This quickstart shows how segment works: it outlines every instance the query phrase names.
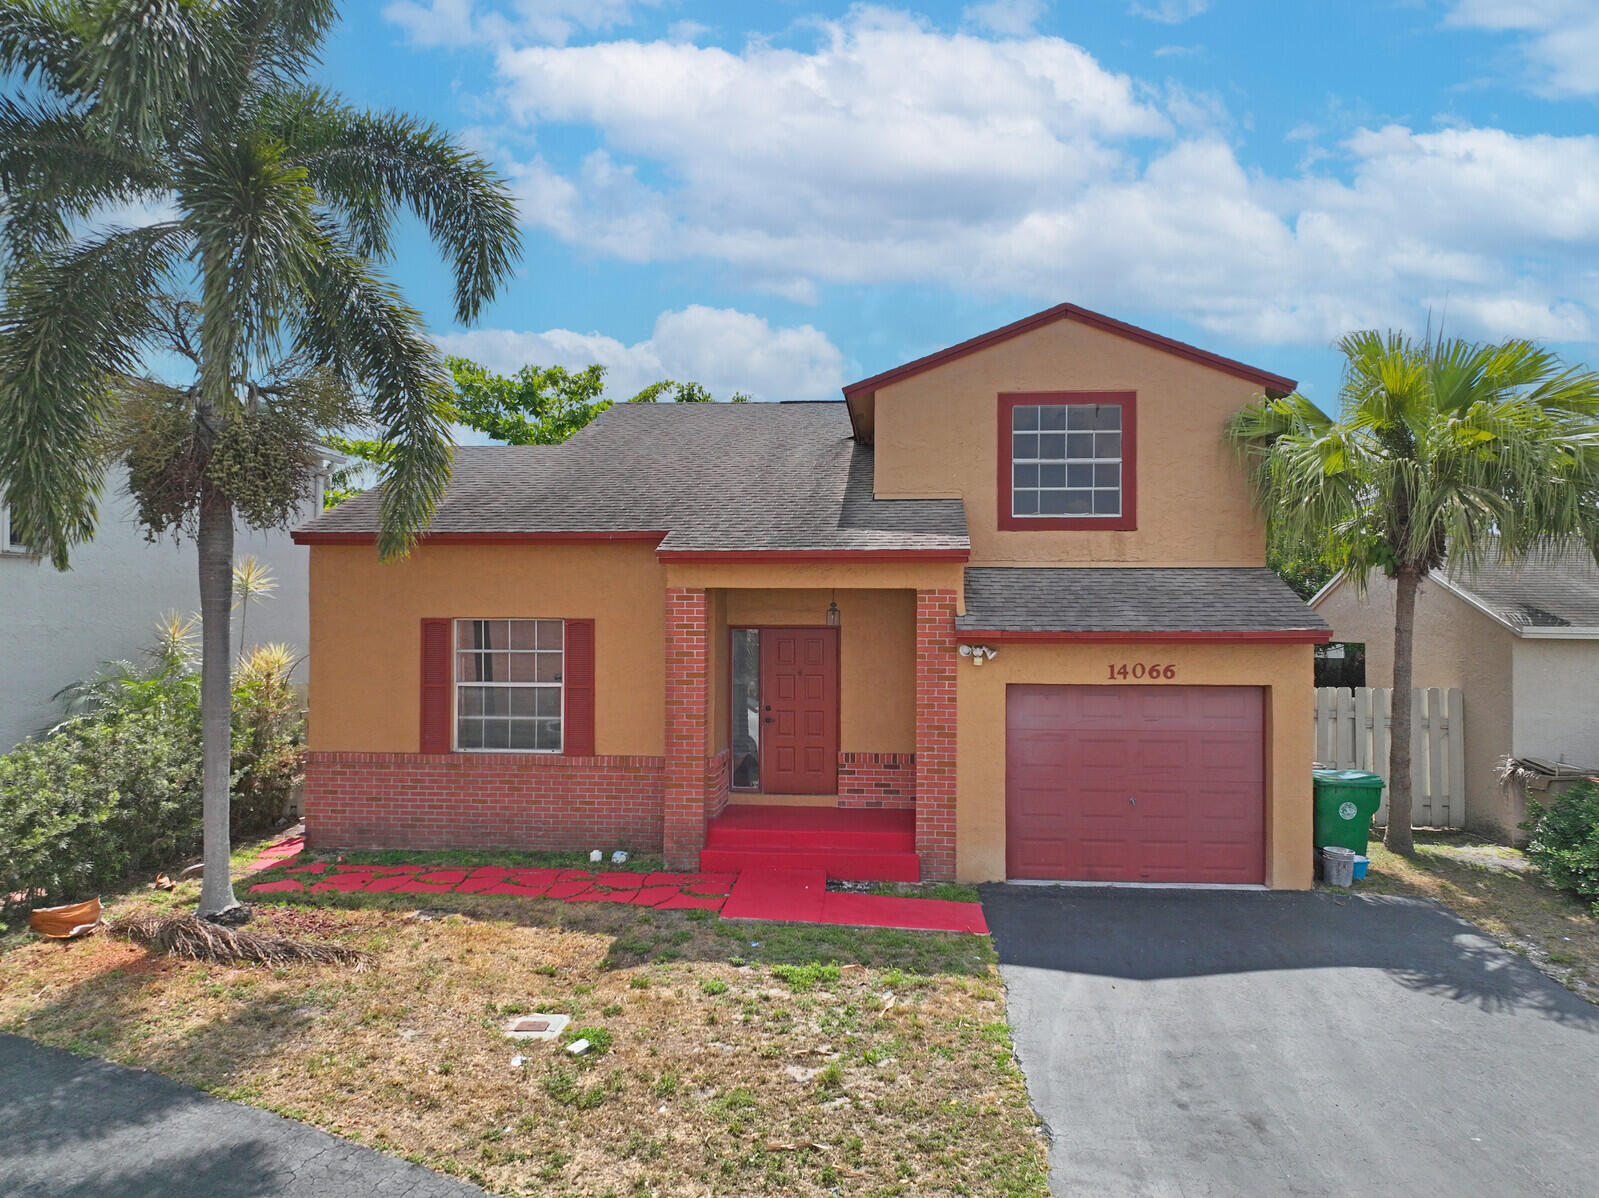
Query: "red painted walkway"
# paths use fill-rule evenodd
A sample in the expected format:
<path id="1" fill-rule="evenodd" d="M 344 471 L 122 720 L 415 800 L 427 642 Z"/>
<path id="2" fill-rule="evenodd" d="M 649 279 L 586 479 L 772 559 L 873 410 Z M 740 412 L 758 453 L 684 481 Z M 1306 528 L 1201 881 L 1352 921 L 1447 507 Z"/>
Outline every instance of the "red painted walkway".
<path id="1" fill-rule="evenodd" d="M 740 875 L 720 913 L 723 919 L 749 919 L 987 934 L 988 929 L 979 903 L 827 891 L 827 874 L 819 870 L 749 870 Z"/>
<path id="2" fill-rule="evenodd" d="M 826 891 L 827 873 L 819 869 L 795 870 L 752 869 L 740 873 L 656 873 L 492 866 L 442 867 L 423 864 L 380 866 L 319 863 L 293 864 L 293 856 L 255 864 L 251 871 L 284 865 L 282 877 L 250 885 L 249 894 L 360 892 L 422 895 L 456 893 L 559 899 L 568 902 L 612 902 L 662 909 L 708 909 L 729 918 L 986 934 L 987 926 L 979 903 Z"/>

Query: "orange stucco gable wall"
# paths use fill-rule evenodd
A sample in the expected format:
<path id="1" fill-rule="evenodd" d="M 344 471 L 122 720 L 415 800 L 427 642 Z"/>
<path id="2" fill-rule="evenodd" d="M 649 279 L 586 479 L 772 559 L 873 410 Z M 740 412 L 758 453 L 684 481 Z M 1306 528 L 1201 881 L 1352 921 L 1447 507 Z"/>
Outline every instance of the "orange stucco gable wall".
<path id="1" fill-rule="evenodd" d="M 957 497 L 965 501 L 972 550 L 970 564 L 1087 564 L 1254 566 L 1265 564 L 1264 523 L 1249 501 L 1243 466 L 1221 439 L 1229 415 L 1262 393 L 1258 384 L 1075 321 L 1058 320 L 880 388 L 875 396 L 875 490 L 878 498 Z M 1131 391 L 1137 394 L 1137 529 L 1129 531 L 1001 531 L 997 519 L 998 394 L 1039 391 Z"/>

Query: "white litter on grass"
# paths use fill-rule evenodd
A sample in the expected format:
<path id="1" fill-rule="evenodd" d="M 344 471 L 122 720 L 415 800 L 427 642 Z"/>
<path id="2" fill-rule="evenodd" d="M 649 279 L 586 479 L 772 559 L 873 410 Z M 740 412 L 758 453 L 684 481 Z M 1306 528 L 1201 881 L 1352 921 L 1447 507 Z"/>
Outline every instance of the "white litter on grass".
<path id="1" fill-rule="evenodd" d="M 577 1040 L 570 1044 L 566 1050 L 569 1055 L 580 1056 L 586 1053 L 591 1048 L 591 1043 L 587 1038 Z"/>
<path id="2" fill-rule="evenodd" d="M 618 865 L 625 864 L 629 859 L 629 854 L 625 851 L 614 851 L 611 856 L 611 862 Z"/>
<path id="3" fill-rule="evenodd" d="M 597 849 L 591 851 L 589 855 L 590 862 L 597 864 L 603 862 L 603 851 Z"/>
<path id="4" fill-rule="evenodd" d="M 520 1068 L 524 1066 L 528 1058 L 521 1055 L 516 1055 L 511 1058 L 511 1066 L 514 1068 Z"/>

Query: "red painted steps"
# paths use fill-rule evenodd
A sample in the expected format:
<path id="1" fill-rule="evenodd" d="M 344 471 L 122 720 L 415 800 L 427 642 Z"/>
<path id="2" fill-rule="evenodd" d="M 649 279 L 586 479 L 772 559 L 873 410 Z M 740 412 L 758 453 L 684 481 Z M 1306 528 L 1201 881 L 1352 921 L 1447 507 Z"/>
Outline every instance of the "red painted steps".
<path id="1" fill-rule="evenodd" d="M 832 879 L 859 881 L 920 881 L 920 865 L 915 850 L 915 815 L 913 811 L 739 804 L 728 807 L 708 824 L 706 845 L 701 854 L 701 870 L 721 872 L 757 869 L 822 870 Z"/>

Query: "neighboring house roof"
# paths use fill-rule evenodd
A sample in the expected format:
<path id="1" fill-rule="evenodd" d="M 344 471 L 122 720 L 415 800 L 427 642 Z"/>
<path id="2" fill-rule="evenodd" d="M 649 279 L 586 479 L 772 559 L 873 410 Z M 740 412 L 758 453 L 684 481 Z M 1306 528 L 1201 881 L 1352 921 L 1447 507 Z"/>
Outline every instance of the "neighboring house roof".
<path id="1" fill-rule="evenodd" d="M 1297 381 L 1106 316 L 1070 303 L 1063 303 L 986 333 L 843 387 L 857 435 L 870 442 L 873 422 L 870 399 L 880 387 L 893 384 L 1059 320 L 1071 320 L 1255 383 L 1271 395 L 1285 395 L 1296 390 Z"/>
<path id="2" fill-rule="evenodd" d="M 1432 579 L 1524 637 L 1557 637 L 1579 633 L 1599 636 L 1599 567 L 1586 547 L 1576 544 L 1542 552 L 1518 563 L 1486 562 L 1473 571 L 1451 572 L 1449 567 L 1432 572 Z"/>
<path id="3" fill-rule="evenodd" d="M 1494 561 L 1491 547 L 1483 563 L 1474 570 L 1448 565 L 1430 572 L 1428 579 L 1522 638 L 1599 639 L 1599 568 L 1589 551 L 1578 542 L 1565 546 L 1544 550 L 1516 563 Z M 1309 601 L 1314 608 L 1346 580 L 1345 573 L 1338 573 Z"/>
<path id="4" fill-rule="evenodd" d="M 1225 639 L 1328 640 L 1331 628 L 1273 572 L 1263 567 L 1058 567 L 968 567 L 965 571 L 965 614 L 956 618 L 957 632 L 975 634 L 1012 634 L 1012 639 L 1112 639 L 1128 633 L 1173 639 Z"/>
<path id="5" fill-rule="evenodd" d="M 617 404 L 561 446 L 458 446 L 453 479 L 429 526 L 430 537 L 600 534 L 658 540 L 661 554 L 892 553 L 965 558 L 969 548 L 963 503 L 958 500 L 874 500 L 872 448 L 854 442 L 843 403 Z M 306 542 L 367 539 L 377 531 L 377 489 L 345 501 L 295 534 Z"/>

